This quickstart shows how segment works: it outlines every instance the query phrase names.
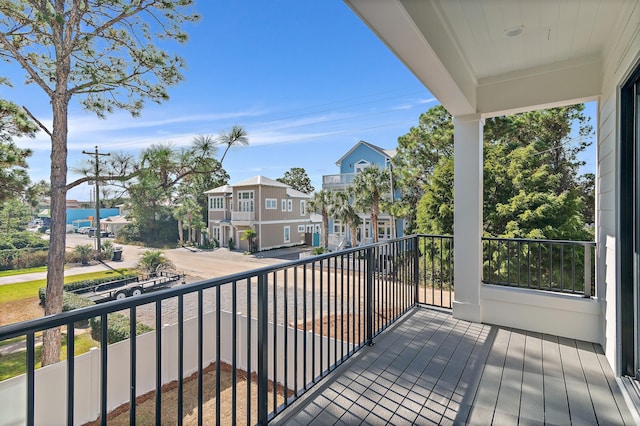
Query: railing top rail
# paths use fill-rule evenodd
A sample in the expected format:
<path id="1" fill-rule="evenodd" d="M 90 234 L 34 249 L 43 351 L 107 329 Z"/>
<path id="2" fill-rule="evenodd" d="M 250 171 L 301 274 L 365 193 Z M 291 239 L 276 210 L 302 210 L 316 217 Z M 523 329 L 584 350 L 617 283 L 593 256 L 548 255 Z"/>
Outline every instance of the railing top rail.
<path id="1" fill-rule="evenodd" d="M 593 241 L 586 241 L 564 240 L 540 239 L 506 238 L 499 237 L 482 237 L 482 240 L 489 241 L 501 241 L 524 242 L 529 243 L 552 244 L 574 245 L 591 246 L 595 246 L 597 242 Z"/>
<path id="2" fill-rule="evenodd" d="M 0 340 L 16 337 L 30 333 L 65 325 L 72 322 L 84 321 L 90 318 L 127 309 L 136 306 L 147 304 L 228 284 L 291 268 L 313 264 L 327 259 L 339 257 L 387 245 L 390 241 L 380 242 L 297 260 L 290 261 L 242 272 L 204 280 L 176 287 L 155 291 L 151 293 L 145 293 L 136 297 L 110 301 L 92 306 L 81 308 L 75 310 L 0 327 Z M 394 243 L 415 238 L 415 236 L 408 236 L 391 240 Z"/>
<path id="3" fill-rule="evenodd" d="M 452 239 L 454 238 L 453 235 L 446 235 L 428 234 L 416 234 L 416 236 L 426 238 L 437 238 L 448 239 Z"/>

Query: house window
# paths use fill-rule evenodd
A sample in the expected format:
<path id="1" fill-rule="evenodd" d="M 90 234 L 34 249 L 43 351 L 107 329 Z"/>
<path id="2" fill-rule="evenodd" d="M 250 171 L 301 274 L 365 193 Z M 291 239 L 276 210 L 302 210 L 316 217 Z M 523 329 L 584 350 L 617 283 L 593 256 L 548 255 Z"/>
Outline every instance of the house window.
<path id="1" fill-rule="evenodd" d="M 265 209 L 276 209 L 277 207 L 277 200 L 275 199 L 269 199 L 269 198 L 265 200 Z"/>
<path id="2" fill-rule="evenodd" d="M 282 199 L 281 202 L 281 210 L 282 212 L 286 212 L 287 208 L 287 201 L 286 199 Z"/>
<path id="3" fill-rule="evenodd" d="M 223 210 L 224 208 L 224 197 L 218 196 L 214 197 L 210 197 L 209 200 L 209 206 L 210 210 Z"/>
<path id="4" fill-rule="evenodd" d="M 293 200 L 289 199 L 287 201 L 287 210 L 290 212 L 294 211 L 293 210 Z"/>
<path id="5" fill-rule="evenodd" d="M 345 233 L 345 225 L 340 222 L 336 221 L 333 226 L 333 232 L 334 234 L 338 234 L 340 235 Z"/>
<path id="6" fill-rule="evenodd" d="M 361 160 L 354 164 L 354 173 L 357 174 L 361 172 L 366 168 L 370 166 L 370 163 L 364 160 Z"/>
<path id="7" fill-rule="evenodd" d="M 219 242 L 221 241 L 221 237 L 220 227 L 213 227 L 213 238 Z"/>
<path id="8" fill-rule="evenodd" d="M 301 200 L 300 203 L 300 215 L 303 216 L 306 214 L 306 200 Z"/>
<path id="9" fill-rule="evenodd" d="M 301 233 L 305 232 L 305 225 L 298 225 L 298 232 Z"/>
<path id="10" fill-rule="evenodd" d="M 290 226 L 285 226 L 284 229 L 284 243 L 289 243 L 290 241 Z"/>
<path id="11" fill-rule="evenodd" d="M 238 212 L 254 212 L 254 195 L 253 191 L 238 191 Z"/>

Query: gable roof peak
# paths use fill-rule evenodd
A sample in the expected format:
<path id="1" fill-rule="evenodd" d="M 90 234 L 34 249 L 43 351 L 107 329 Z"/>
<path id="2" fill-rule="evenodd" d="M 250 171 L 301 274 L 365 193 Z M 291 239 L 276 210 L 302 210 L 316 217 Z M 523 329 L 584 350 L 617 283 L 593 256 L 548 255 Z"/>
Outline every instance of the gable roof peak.
<path id="1" fill-rule="evenodd" d="M 373 150 L 379 153 L 385 157 L 389 159 L 393 158 L 396 153 L 395 149 L 391 150 L 387 150 L 375 145 L 363 140 L 360 140 L 346 153 L 336 162 L 336 165 L 340 167 L 342 161 L 359 147 L 359 146 L 364 145 Z"/>

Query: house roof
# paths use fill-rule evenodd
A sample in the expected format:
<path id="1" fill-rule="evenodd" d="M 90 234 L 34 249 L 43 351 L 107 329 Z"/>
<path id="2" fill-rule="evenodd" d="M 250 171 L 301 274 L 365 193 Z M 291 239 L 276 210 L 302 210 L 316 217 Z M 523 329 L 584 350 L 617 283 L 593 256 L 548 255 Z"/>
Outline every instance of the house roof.
<path id="1" fill-rule="evenodd" d="M 362 140 L 357 143 L 345 154 L 336 162 L 336 165 L 340 166 L 342 161 L 347 157 L 361 145 L 365 145 L 371 149 L 379 153 L 385 157 L 389 159 L 393 158 L 396 153 L 396 149 L 387 150 Z"/>
<path id="2" fill-rule="evenodd" d="M 264 176 L 258 175 L 231 185 L 225 185 L 206 191 L 205 194 L 228 194 L 232 193 L 234 187 L 253 186 L 259 185 L 266 186 L 286 188 L 287 196 L 298 198 L 310 198 L 311 196 L 300 191 L 295 190 L 288 185 L 273 179 L 268 178 Z"/>
<path id="3" fill-rule="evenodd" d="M 289 197 L 298 198 L 311 198 L 311 195 L 297 190 L 290 187 L 286 188 L 286 192 Z"/>
<path id="4" fill-rule="evenodd" d="M 231 185 L 231 186 L 235 187 L 244 186 L 253 186 L 258 185 L 278 187 L 288 187 L 290 186 L 275 180 L 271 179 L 264 176 L 258 175 Z"/>
<path id="5" fill-rule="evenodd" d="M 223 194 L 232 192 L 232 186 L 227 184 L 204 192 L 206 194 L 211 194 L 218 193 Z"/>

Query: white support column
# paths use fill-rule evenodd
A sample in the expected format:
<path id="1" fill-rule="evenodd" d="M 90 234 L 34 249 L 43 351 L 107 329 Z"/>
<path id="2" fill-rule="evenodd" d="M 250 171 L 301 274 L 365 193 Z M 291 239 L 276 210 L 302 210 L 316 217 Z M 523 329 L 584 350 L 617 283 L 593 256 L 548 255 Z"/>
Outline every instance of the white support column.
<path id="1" fill-rule="evenodd" d="M 453 306 L 453 317 L 476 322 L 480 322 L 482 318 L 480 302 L 480 288 L 482 275 L 482 257 L 483 189 L 483 132 L 484 120 L 478 115 L 454 117 L 454 269 L 455 291 Z"/>

